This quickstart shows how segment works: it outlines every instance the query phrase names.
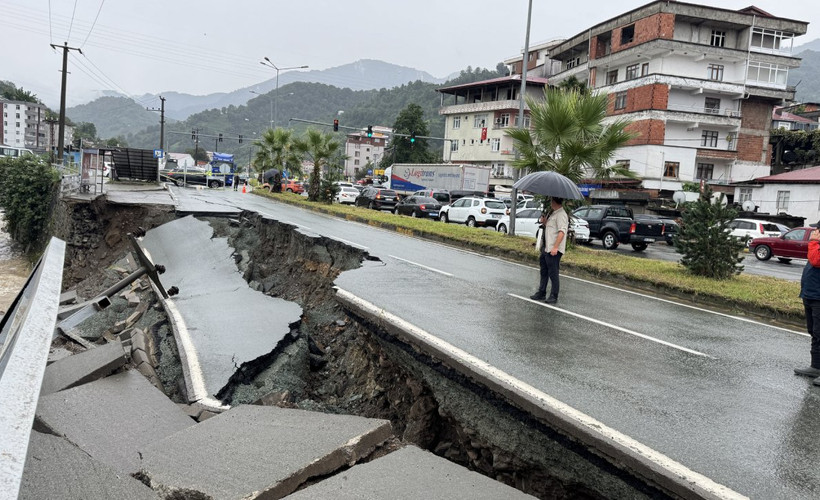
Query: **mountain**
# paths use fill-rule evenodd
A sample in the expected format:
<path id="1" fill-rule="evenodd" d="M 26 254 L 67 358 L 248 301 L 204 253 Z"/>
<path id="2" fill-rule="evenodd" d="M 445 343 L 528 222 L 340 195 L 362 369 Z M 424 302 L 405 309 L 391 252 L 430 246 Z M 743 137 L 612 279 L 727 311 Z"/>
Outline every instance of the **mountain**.
<path id="1" fill-rule="evenodd" d="M 77 106 L 66 109 L 66 114 L 74 123 L 85 122 L 95 123 L 98 137 L 106 139 L 125 135 L 129 133 L 158 123 L 160 119 L 159 113 L 149 111 L 129 98 L 108 96 L 99 98 L 87 104 Z"/>
<path id="2" fill-rule="evenodd" d="M 810 51 L 820 52 L 820 39 L 816 39 L 811 41 L 795 47 L 793 49 L 793 53 L 798 54 L 806 50 L 812 50 Z"/>
<path id="3" fill-rule="evenodd" d="M 790 70 L 788 80 L 788 85 L 792 86 L 796 86 L 796 93 L 795 100 L 799 102 L 820 102 L 820 39 L 810 43 L 818 42 L 818 50 L 805 50 L 796 55 L 802 59 L 800 67 Z"/>
<path id="4" fill-rule="evenodd" d="M 434 83 L 442 83 L 446 80 L 436 78 L 428 73 L 411 68 L 392 64 L 381 61 L 364 59 L 348 64 L 323 70 L 279 72 L 279 87 L 296 82 L 305 82 L 322 83 L 340 88 L 348 88 L 352 90 L 366 90 L 395 87 L 416 80 Z M 157 94 L 146 94 L 138 98 L 142 101 L 153 102 L 160 95 L 166 98 L 166 115 L 182 121 L 192 114 L 208 109 L 242 105 L 253 97 L 249 90 L 264 94 L 275 89 L 277 81 L 275 77 L 251 86 L 242 88 L 226 93 L 217 93 L 201 96 L 172 92 Z M 275 70 L 270 71 L 275 75 Z"/>

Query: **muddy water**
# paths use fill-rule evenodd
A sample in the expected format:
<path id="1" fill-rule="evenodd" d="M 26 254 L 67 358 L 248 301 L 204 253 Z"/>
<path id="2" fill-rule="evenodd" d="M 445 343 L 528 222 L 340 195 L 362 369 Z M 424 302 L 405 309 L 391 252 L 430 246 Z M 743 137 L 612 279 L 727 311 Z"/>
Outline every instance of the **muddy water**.
<path id="1" fill-rule="evenodd" d="M 4 313 L 10 305 L 24 284 L 30 272 L 30 266 L 23 253 L 21 248 L 13 242 L 8 234 L 2 230 L 2 223 L 0 223 L 0 314 Z M 2 211 L 0 211 L 0 221 L 2 218 Z"/>

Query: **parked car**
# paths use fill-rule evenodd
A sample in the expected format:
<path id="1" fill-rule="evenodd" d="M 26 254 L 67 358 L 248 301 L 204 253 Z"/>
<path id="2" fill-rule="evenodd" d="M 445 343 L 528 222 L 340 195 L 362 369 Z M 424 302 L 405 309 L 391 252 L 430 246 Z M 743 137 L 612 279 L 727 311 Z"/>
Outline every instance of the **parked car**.
<path id="1" fill-rule="evenodd" d="M 490 226 L 495 227 L 498 221 L 505 215 L 506 205 L 502 202 L 498 200 L 488 198 L 472 197 L 462 197 L 449 205 L 442 207 L 439 217 L 443 222 L 449 222 L 464 223 L 471 227 L 480 226 Z"/>
<path id="2" fill-rule="evenodd" d="M 639 252 L 644 250 L 652 243 L 663 237 L 664 226 L 661 222 L 647 221 L 636 221 L 631 210 L 627 207 L 619 205 L 592 205 L 576 209 L 573 213 L 573 217 L 584 219 L 589 223 L 590 238 L 601 239 L 605 249 L 610 250 L 615 249 L 621 243 L 629 243 L 635 251 Z"/>
<path id="3" fill-rule="evenodd" d="M 524 208 L 516 212 L 516 222 L 515 235 L 536 237 L 537 231 L 539 226 L 538 221 L 543 211 L 539 208 Z M 590 237 L 589 224 L 585 220 L 575 217 L 570 217 L 569 230 L 574 233 L 575 242 L 586 243 L 590 241 Z M 505 215 L 497 222 L 496 231 L 507 234 L 510 219 L 509 215 Z"/>
<path id="4" fill-rule="evenodd" d="M 398 201 L 398 193 L 393 190 L 370 186 L 366 186 L 359 194 L 355 201 L 355 206 L 364 206 L 371 209 L 382 210 L 387 209 L 392 210 Z"/>
<path id="5" fill-rule="evenodd" d="M 354 187 L 350 186 L 341 186 L 338 193 L 336 194 L 335 199 L 336 202 L 342 204 L 349 204 L 354 205 L 356 199 L 359 195 L 360 191 Z"/>
<path id="6" fill-rule="evenodd" d="M 779 229 L 775 224 L 768 221 L 749 219 L 734 219 L 729 225 L 731 236 L 741 239 L 745 239 L 746 247 L 750 246 L 751 242 L 754 238 L 769 236 L 776 237 L 782 235 Z"/>
<path id="7" fill-rule="evenodd" d="M 306 190 L 302 182 L 289 179 L 283 179 L 282 184 L 282 192 L 289 192 L 293 193 L 300 194 Z"/>
<path id="8" fill-rule="evenodd" d="M 812 227 L 799 227 L 791 230 L 785 234 L 778 237 L 764 237 L 754 238 L 750 243 L 749 248 L 758 260 L 765 261 L 769 260 L 772 256 L 776 257 L 780 262 L 787 263 L 795 258 L 802 259 L 807 259 L 809 237 L 813 229 Z"/>
<path id="9" fill-rule="evenodd" d="M 427 190 L 422 190 L 412 193 L 413 196 L 418 196 L 431 197 L 438 201 L 441 205 L 451 204 L 451 197 L 450 192 L 446 190 L 434 189 L 425 189 Z"/>
<path id="10" fill-rule="evenodd" d="M 186 169 L 176 169 L 160 171 L 160 179 L 171 182 L 175 185 L 179 186 L 184 184 L 189 185 L 201 185 L 213 188 L 223 187 L 224 181 L 222 176 L 211 176 L 206 170 L 197 168 L 190 168 Z"/>
<path id="11" fill-rule="evenodd" d="M 396 205 L 393 211 L 395 215 L 408 215 L 412 217 L 425 218 L 438 218 L 442 204 L 436 199 L 431 197 L 411 195 L 399 201 Z"/>
<path id="12" fill-rule="evenodd" d="M 664 239 L 669 246 L 674 245 L 673 238 L 678 231 L 679 226 L 675 220 L 668 217 L 650 214 L 636 214 L 633 218 L 637 221 L 643 221 L 658 222 L 664 224 L 664 234 L 663 232 Z"/>

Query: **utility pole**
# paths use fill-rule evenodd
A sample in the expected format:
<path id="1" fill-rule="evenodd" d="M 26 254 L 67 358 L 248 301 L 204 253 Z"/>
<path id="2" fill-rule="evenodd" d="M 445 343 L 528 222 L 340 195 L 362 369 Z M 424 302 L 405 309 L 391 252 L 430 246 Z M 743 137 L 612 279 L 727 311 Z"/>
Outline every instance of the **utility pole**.
<path id="1" fill-rule="evenodd" d="M 62 165 L 64 161 L 64 151 L 65 117 L 66 97 L 67 73 L 68 50 L 76 50 L 82 55 L 80 48 L 69 47 L 66 41 L 62 47 L 50 43 L 50 46 L 55 49 L 60 48 L 63 50 L 62 69 L 61 97 L 59 123 L 58 152 L 60 164 Z"/>
<path id="2" fill-rule="evenodd" d="M 526 82 L 528 69 L 529 55 L 529 45 L 532 7 L 532 0 L 529 0 L 524 51 L 522 59 L 522 64 L 521 81 L 519 97 L 518 127 L 524 129 L 524 102 L 526 90 Z M 518 202 L 517 195 L 517 188 L 513 187 L 511 191 L 511 205 L 509 217 L 510 221 L 508 235 L 515 236 L 516 206 Z M 516 183 L 520 177 L 520 171 L 517 167 L 512 174 Z M 518 159 L 520 154 L 516 148 L 515 158 Z"/>
<path id="3" fill-rule="evenodd" d="M 160 142 L 159 149 L 165 151 L 164 133 L 165 123 L 165 102 L 166 98 L 159 96 L 159 98 L 161 101 L 161 109 L 153 108 L 146 108 L 146 110 L 151 111 L 159 111 L 161 115 L 160 123 L 161 127 L 160 134 Z"/>

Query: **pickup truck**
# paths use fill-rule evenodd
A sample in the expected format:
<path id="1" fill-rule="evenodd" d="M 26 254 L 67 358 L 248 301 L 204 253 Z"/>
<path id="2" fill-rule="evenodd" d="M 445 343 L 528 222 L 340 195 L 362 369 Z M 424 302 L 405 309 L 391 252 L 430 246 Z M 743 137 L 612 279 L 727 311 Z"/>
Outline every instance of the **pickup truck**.
<path id="1" fill-rule="evenodd" d="M 664 237 L 664 223 L 634 220 L 632 212 L 628 207 L 613 205 L 592 205 L 576 209 L 573 213 L 573 217 L 584 219 L 589 223 L 590 239 L 601 239 L 605 249 L 610 250 L 615 249 L 621 243 L 629 243 L 634 250 L 639 252 L 645 250 L 648 245 Z"/>

